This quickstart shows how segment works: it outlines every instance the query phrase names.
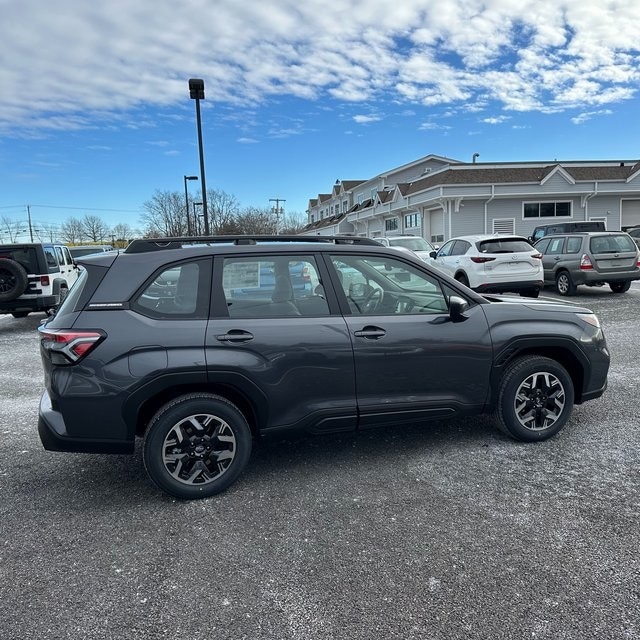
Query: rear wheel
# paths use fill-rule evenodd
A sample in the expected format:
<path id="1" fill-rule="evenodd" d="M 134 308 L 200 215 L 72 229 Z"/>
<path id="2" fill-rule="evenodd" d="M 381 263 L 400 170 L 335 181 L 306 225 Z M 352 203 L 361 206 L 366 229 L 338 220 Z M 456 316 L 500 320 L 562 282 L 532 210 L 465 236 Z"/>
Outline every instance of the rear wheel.
<path id="1" fill-rule="evenodd" d="M 574 284 L 570 275 L 567 271 L 560 271 L 556 276 L 556 289 L 559 294 L 563 296 L 570 296 L 575 295 L 576 291 L 576 285 Z"/>
<path id="2" fill-rule="evenodd" d="M 523 441 L 538 441 L 546 439 L 559 432 L 571 416 L 574 400 L 574 389 L 572 380 L 564 367 L 554 360 L 539 356 L 526 356 L 514 361 L 506 370 L 500 382 L 497 405 L 497 415 L 499 428 L 515 439 Z"/>
<path id="3" fill-rule="evenodd" d="M 245 417 L 236 406 L 220 396 L 202 393 L 195 393 L 177 398 L 163 407 L 152 419 L 143 444 L 143 458 L 146 470 L 154 483 L 160 488 L 171 495 L 181 499 L 192 499 L 209 497 L 226 489 L 237 479 L 249 460 L 252 444 L 251 432 Z"/>
<path id="4" fill-rule="evenodd" d="M 608 283 L 613 293 L 622 293 L 628 291 L 630 288 L 631 284 L 630 280 L 626 282 L 612 282 Z"/>
<path id="5" fill-rule="evenodd" d="M 469 281 L 465 274 L 461 273 L 460 273 L 455 276 L 456 280 L 462 284 L 468 287 L 469 287 Z"/>
<path id="6" fill-rule="evenodd" d="M 15 318 L 24 318 L 28 316 L 30 312 L 26 311 L 21 311 L 23 312 L 12 312 L 11 316 L 12 315 Z"/>

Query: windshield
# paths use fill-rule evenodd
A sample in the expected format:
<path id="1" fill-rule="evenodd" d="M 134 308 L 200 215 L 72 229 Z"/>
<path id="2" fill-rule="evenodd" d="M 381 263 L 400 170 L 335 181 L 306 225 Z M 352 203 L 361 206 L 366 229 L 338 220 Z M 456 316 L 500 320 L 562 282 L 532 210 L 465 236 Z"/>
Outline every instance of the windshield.
<path id="1" fill-rule="evenodd" d="M 389 238 L 389 242 L 390 246 L 399 246 L 414 251 L 430 251 L 434 249 L 427 241 L 419 237 L 413 238 Z"/>

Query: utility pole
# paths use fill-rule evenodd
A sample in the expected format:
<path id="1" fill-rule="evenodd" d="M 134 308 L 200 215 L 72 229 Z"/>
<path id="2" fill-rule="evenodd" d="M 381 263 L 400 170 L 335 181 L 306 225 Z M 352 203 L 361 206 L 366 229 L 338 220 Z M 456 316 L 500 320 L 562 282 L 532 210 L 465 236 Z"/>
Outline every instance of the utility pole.
<path id="1" fill-rule="evenodd" d="M 271 211 L 275 214 L 276 218 L 276 236 L 279 231 L 279 225 L 280 215 L 284 213 L 284 208 L 280 206 L 280 202 L 285 203 L 287 199 L 273 198 L 268 201 L 275 202 L 275 206 L 272 207 Z"/>
<path id="2" fill-rule="evenodd" d="M 30 205 L 26 205 L 27 210 L 28 214 L 28 223 L 30 235 L 30 240 L 32 244 L 33 242 L 33 231 L 31 218 L 30 209 Z"/>

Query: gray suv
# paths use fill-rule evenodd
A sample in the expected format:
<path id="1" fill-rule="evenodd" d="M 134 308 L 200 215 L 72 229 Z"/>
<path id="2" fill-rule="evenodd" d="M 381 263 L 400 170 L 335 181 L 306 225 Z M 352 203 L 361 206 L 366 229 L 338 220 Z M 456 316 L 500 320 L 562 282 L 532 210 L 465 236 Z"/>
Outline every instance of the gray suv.
<path id="1" fill-rule="evenodd" d="M 604 394 L 610 355 L 597 317 L 585 307 L 529 300 L 519 302 L 483 297 L 413 256 L 359 237 L 224 236 L 133 241 L 125 251 L 78 258 L 84 269 L 63 305 L 39 330 L 46 385 L 39 407 L 39 435 L 47 450 L 101 453 L 133 453 L 136 437 L 143 439 L 142 457 L 150 478 L 164 491 L 179 498 L 199 498 L 219 493 L 234 482 L 247 464 L 254 440 L 270 434 L 348 432 L 448 417 L 492 413 L 502 431 L 521 441 L 541 441 L 555 434 L 568 422 L 573 406 Z"/>
<path id="2" fill-rule="evenodd" d="M 578 285 L 601 286 L 606 283 L 614 293 L 622 293 L 628 291 L 632 281 L 640 279 L 640 257 L 638 248 L 632 238 L 625 232 L 602 232 L 578 233 L 577 232 L 546 237 L 533 245 L 542 255 L 545 285 L 554 285 L 559 294 L 565 296 L 575 295 Z"/>

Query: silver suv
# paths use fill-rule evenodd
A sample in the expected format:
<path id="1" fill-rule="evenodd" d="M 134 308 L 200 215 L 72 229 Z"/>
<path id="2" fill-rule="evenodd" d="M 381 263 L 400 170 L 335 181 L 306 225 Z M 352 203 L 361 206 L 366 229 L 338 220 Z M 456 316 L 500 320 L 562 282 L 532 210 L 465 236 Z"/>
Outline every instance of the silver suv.
<path id="1" fill-rule="evenodd" d="M 630 236 L 623 232 L 592 232 L 588 233 L 569 233 L 545 237 L 533 246 L 542 254 L 545 285 L 554 285 L 559 294 L 565 296 L 575 295 L 577 285 L 600 286 L 606 283 L 614 293 L 622 293 L 629 290 L 631 282 L 640 279 L 640 256 L 638 248 Z"/>

